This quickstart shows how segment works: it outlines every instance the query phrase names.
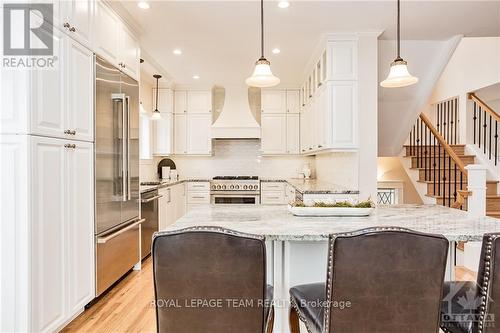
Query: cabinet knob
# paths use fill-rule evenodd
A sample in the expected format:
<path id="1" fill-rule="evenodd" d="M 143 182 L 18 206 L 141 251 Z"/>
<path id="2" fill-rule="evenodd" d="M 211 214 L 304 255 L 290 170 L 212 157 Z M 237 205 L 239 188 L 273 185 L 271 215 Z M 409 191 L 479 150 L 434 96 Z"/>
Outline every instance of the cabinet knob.
<path id="1" fill-rule="evenodd" d="M 72 27 L 70 28 L 69 29 L 70 32 L 75 32 L 76 30 L 76 28 L 74 27 Z"/>
<path id="2" fill-rule="evenodd" d="M 123 62 L 122 64 L 122 67 L 125 68 L 126 68 L 126 66 Z"/>
<path id="3" fill-rule="evenodd" d="M 70 24 L 67 22 L 66 21 L 63 25 L 64 28 L 70 28 Z"/>
<path id="4" fill-rule="evenodd" d="M 64 134 L 72 135 L 76 135 L 76 130 L 72 130 L 68 129 L 64 131 Z"/>
<path id="5" fill-rule="evenodd" d="M 76 148 L 76 144 L 65 144 L 64 147 L 67 148 L 74 149 Z"/>

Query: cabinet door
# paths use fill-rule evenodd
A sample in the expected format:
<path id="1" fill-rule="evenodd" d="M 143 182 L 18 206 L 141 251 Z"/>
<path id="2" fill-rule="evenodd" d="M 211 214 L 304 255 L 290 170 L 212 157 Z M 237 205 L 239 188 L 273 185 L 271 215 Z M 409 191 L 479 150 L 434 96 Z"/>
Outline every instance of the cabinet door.
<path id="1" fill-rule="evenodd" d="M 59 24 L 61 29 L 67 33 L 73 38 L 77 40 L 84 45 L 91 48 L 91 35 L 92 21 L 95 1 L 91 0 L 67 0 L 60 2 L 62 15 L 62 19 Z"/>
<path id="2" fill-rule="evenodd" d="M 264 114 L 261 118 L 261 140 L 262 150 L 263 154 L 282 154 L 286 153 L 286 114 Z"/>
<path id="3" fill-rule="evenodd" d="M 187 91 L 187 113 L 210 113 L 212 108 L 211 103 L 211 91 Z"/>
<path id="4" fill-rule="evenodd" d="M 300 154 L 300 141 L 299 137 L 300 125 L 300 120 L 299 114 L 287 114 L 286 121 L 286 150 L 287 154 Z"/>
<path id="5" fill-rule="evenodd" d="M 188 154 L 211 154 L 211 114 L 189 114 L 187 120 L 188 118 L 188 126 L 187 130 L 188 136 L 188 149 L 187 147 Z"/>
<path id="6" fill-rule="evenodd" d="M 65 218 L 65 207 L 67 191 L 65 177 L 65 157 L 67 153 L 63 140 L 41 137 L 31 136 L 31 155 L 32 159 L 31 170 L 32 181 L 31 190 L 32 209 L 31 213 L 32 223 L 30 227 L 31 241 L 31 301 L 32 325 L 30 331 L 37 332 L 55 332 L 65 320 L 65 278 L 67 270 L 65 263 L 67 241 L 66 236 L 67 222 Z"/>
<path id="7" fill-rule="evenodd" d="M 187 154 L 187 115 L 183 114 L 174 114 L 174 154 Z"/>
<path id="8" fill-rule="evenodd" d="M 67 259 L 67 282 L 68 289 L 66 295 L 68 299 L 69 313 L 65 317 L 70 317 L 80 311 L 95 296 L 94 277 L 94 203 L 93 144 L 88 142 L 77 142 L 75 148 L 66 149 L 66 171 L 67 177 L 65 197 L 67 202 L 65 206 L 67 210 L 65 222 L 67 229 L 67 245 L 66 249 Z"/>
<path id="9" fill-rule="evenodd" d="M 330 86 L 331 99 L 332 125 L 332 145 L 337 148 L 354 148 L 357 144 L 356 140 L 357 116 L 357 105 L 356 100 L 357 88 L 357 84 L 353 82 L 347 82 L 343 83 L 332 83 Z"/>
<path id="10" fill-rule="evenodd" d="M 331 80 L 357 80 L 357 41 L 333 41 L 328 43 L 330 52 L 330 62 L 328 66 L 329 78 Z"/>
<path id="11" fill-rule="evenodd" d="M 326 90 L 321 87 L 318 94 L 317 98 L 316 115 L 315 129 L 316 133 L 316 143 L 319 149 L 326 148 L 329 142 L 327 137 L 330 133 L 331 136 L 331 126 L 328 125 L 331 124 L 331 113 L 328 106 L 328 98 L 326 92 Z"/>
<path id="12" fill-rule="evenodd" d="M 185 91 L 175 91 L 174 94 L 174 113 L 179 113 L 179 114 L 188 112 L 187 111 L 187 92 Z"/>
<path id="13" fill-rule="evenodd" d="M 120 22 L 119 19 L 103 1 L 97 1 L 95 8 L 96 10 L 94 27 L 95 25 L 94 42 L 94 49 L 96 53 L 117 66 L 119 59 L 119 26 Z"/>
<path id="14" fill-rule="evenodd" d="M 94 141 L 94 125 L 93 121 L 94 105 L 94 57 L 92 52 L 71 38 L 67 38 L 67 62 L 64 88 L 67 89 L 66 98 L 67 123 L 66 128 L 73 130 L 75 134 L 70 136 L 75 139 L 87 141 Z"/>
<path id="15" fill-rule="evenodd" d="M 158 108 L 161 113 L 172 113 L 173 111 L 173 100 L 172 91 L 169 89 L 164 89 L 160 88 L 158 92 Z M 156 90 L 154 87 L 153 92 L 153 106 L 157 105 L 156 104 Z"/>
<path id="16" fill-rule="evenodd" d="M 65 137 L 64 131 L 67 130 L 66 126 L 66 117 L 67 113 L 64 107 L 65 93 L 65 71 L 64 69 L 67 65 L 67 59 L 65 49 L 65 44 L 69 38 L 65 36 L 55 28 L 53 31 L 55 39 L 53 38 L 55 52 L 59 53 L 58 70 L 33 70 L 31 82 L 31 133 L 41 135 L 57 137 Z"/>
<path id="17" fill-rule="evenodd" d="M 261 103 L 262 113 L 286 113 L 287 108 L 286 101 L 286 90 L 261 90 Z"/>
<path id="18" fill-rule="evenodd" d="M 158 155 L 163 156 L 172 154 L 173 138 L 173 113 L 167 113 L 161 112 L 161 119 L 153 121 L 153 127 L 154 135 L 153 133 L 154 140 L 154 144 L 153 155 Z"/>
<path id="19" fill-rule="evenodd" d="M 287 113 L 299 113 L 300 111 L 300 91 L 298 90 L 287 90 L 286 93 Z"/>
<path id="20" fill-rule="evenodd" d="M 161 195 L 161 196 L 158 200 L 158 213 L 159 227 L 159 231 L 165 230 L 167 228 L 168 224 L 168 200 L 169 202 L 168 193 L 168 188 L 164 188 L 159 191 L 159 195 Z"/>
<path id="21" fill-rule="evenodd" d="M 122 63 L 121 69 L 127 74 L 138 81 L 139 75 L 140 51 L 139 44 L 137 40 L 133 35 L 123 24 L 119 24 L 119 33 L 120 37 L 119 44 L 119 62 Z"/>
<path id="22" fill-rule="evenodd" d="M 185 215 L 186 211 L 186 183 L 182 183 L 174 186 L 175 190 L 175 197 L 174 195 L 176 210 L 176 216 L 175 221 Z"/>

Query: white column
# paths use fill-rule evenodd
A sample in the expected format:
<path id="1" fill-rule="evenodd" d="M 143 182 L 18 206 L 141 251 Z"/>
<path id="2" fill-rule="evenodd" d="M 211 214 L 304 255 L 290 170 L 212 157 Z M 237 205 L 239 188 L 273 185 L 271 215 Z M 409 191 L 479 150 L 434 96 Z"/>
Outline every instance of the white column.
<path id="1" fill-rule="evenodd" d="M 465 167 L 468 172 L 468 184 L 467 189 L 472 192 L 472 195 L 468 197 L 468 212 L 471 217 L 484 217 L 486 214 L 486 168 L 481 165 L 473 164 Z"/>

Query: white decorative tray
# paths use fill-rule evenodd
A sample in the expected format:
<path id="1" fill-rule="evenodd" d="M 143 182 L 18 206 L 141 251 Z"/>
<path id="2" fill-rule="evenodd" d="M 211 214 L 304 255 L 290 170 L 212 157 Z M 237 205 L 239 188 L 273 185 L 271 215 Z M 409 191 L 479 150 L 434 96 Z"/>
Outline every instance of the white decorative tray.
<path id="1" fill-rule="evenodd" d="M 318 216 L 322 217 L 333 216 L 351 216 L 353 217 L 368 216 L 374 211 L 374 207 L 368 208 L 339 207 L 295 207 L 288 204 L 288 211 L 297 216 Z"/>

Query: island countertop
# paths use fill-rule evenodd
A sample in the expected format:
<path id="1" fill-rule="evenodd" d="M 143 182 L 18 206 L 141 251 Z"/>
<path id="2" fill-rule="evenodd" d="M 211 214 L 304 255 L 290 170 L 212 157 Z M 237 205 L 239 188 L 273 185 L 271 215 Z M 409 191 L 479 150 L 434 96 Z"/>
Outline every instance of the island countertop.
<path id="1" fill-rule="evenodd" d="M 242 232 L 263 235 L 269 240 L 294 241 L 316 241 L 327 240 L 329 234 L 336 233 L 349 232 L 370 227 L 387 226 L 401 227 L 427 233 L 443 234 L 449 241 L 481 241 L 483 233 L 494 232 L 500 232 L 500 219 L 488 217 L 478 218 L 470 218 L 466 212 L 438 205 L 405 205 L 383 206 L 377 207 L 372 215 L 367 217 L 297 217 L 288 212 L 286 206 L 242 205 L 207 205 L 191 211 L 166 229 L 173 230 L 197 226 L 218 226 Z"/>

